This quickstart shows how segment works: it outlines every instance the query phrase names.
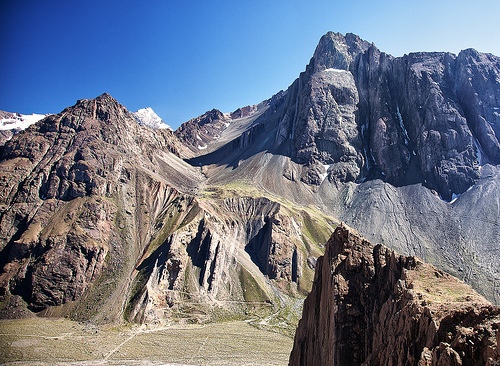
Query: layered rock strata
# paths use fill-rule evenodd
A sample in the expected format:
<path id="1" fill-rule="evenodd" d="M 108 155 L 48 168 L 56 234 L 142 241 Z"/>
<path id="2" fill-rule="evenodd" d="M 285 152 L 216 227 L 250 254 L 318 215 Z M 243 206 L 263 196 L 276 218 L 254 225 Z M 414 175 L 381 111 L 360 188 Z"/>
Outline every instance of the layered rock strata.
<path id="1" fill-rule="evenodd" d="M 415 257 L 404 257 L 381 245 L 372 245 L 352 230 L 340 225 L 335 231 L 327 244 L 325 255 L 318 260 L 313 288 L 304 303 L 303 316 L 299 323 L 289 364 L 294 365 L 495 365 L 500 361 L 500 308 L 493 306 L 466 284 Z"/>
<path id="2" fill-rule="evenodd" d="M 379 178 L 397 186 L 419 182 L 436 191 L 446 200 L 464 192 L 479 179 L 479 166 L 487 163 L 498 164 L 500 113 L 500 58 L 470 50 L 463 51 L 457 56 L 450 53 L 415 53 L 396 58 L 382 52 L 353 34 L 343 35 L 331 32 L 322 37 L 307 68 L 288 90 L 275 141 L 279 145 L 289 141 L 289 155 L 307 167 L 300 179 L 309 184 L 318 185 L 322 182 L 321 175 L 326 167 L 330 181 L 341 183 Z"/>

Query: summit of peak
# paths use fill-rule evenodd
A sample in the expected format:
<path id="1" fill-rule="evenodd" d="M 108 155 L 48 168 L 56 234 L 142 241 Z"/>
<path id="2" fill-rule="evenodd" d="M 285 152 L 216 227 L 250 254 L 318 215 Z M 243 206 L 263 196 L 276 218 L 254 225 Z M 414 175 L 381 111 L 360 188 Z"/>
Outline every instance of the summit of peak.
<path id="1" fill-rule="evenodd" d="M 367 50 L 372 44 L 362 39 L 358 36 L 352 33 L 343 34 L 330 31 L 322 36 L 314 53 L 313 60 L 314 72 L 331 68 L 335 69 L 348 70 L 351 63 L 358 54 Z"/>
<path id="2" fill-rule="evenodd" d="M 168 129 L 172 130 L 172 128 L 162 120 L 162 118 L 154 111 L 152 107 L 146 107 L 138 110 L 132 113 L 136 119 L 139 124 L 155 129 Z"/>

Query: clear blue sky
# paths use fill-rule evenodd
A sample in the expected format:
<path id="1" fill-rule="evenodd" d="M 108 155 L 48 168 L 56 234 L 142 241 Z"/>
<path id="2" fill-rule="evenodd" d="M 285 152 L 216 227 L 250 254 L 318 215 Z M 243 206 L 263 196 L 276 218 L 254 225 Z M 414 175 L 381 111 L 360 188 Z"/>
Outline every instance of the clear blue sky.
<path id="1" fill-rule="evenodd" d="M 381 50 L 396 56 L 415 51 L 448 51 L 457 53 L 462 49 L 471 48 L 500 55 L 500 0 L 455 1 L 321 0 L 255 0 L 251 1 L 169 0 L 0 0 L 0 110 L 24 113 L 57 113 L 81 99 L 94 97 L 108 91 L 131 111 L 150 105 L 172 128 L 215 107 L 227 113 L 245 105 L 257 103 L 288 87 L 309 62 L 319 38 L 328 31 L 352 32 L 373 43 Z"/>

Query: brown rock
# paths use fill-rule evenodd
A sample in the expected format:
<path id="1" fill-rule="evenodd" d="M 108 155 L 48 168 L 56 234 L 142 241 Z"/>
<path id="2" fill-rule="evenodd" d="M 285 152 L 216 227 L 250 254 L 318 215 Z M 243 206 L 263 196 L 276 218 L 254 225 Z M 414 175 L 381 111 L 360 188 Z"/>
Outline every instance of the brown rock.
<path id="1" fill-rule="evenodd" d="M 500 360 L 500 345 L 498 341 L 498 329 L 500 322 L 500 308 L 494 306 L 475 292 L 471 287 L 415 257 L 400 256 L 381 245 L 374 246 L 352 231 L 342 226 L 336 229 L 327 245 L 325 256 L 318 260 L 313 288 L 305 301 L 302 318 L 299 323 L 289 364 L 296 365 L 491 365 Z"/>

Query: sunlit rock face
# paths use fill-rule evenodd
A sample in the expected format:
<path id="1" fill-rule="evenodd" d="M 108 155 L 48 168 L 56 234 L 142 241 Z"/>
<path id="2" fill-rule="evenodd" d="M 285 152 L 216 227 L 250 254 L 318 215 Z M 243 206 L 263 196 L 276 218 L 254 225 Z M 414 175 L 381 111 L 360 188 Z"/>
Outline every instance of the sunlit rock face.
<path id="1" fill-rule="evenodd" d="M 87 319 L 109 320 L 126 319 L 141 322 L 160 322 L 184 315 L 201 321 L 213 314 L 220 317 L 247 314 L 257 303 L 262 309 L 279 308 L 298 300 L 311 289 L 315 264 L 335 226 L 343 220 L 364 235 L 406 255 L 416 255 L 467 281 L 493 302 L 500 302 L 498 227 L 500 187 L 499 108 L 499 57 L 467 50 L 455 55 L 448 53 L 416 53 L 394 58 L 353 34 L 328 33 L 322 37 L 305 71 L 285 90 L 260 103 L 226 113 L 213 109 L 184 123 L 176 132 L 157 126 L 158 118 L 148 109 L 134 116 L 108 94 L 79 102 L 56 115 L 49 116 L 16 134 L 2 134 L 0 152 L 0 316 L 24 315 L 28 311 Z"/>
<path id="2" fill-rule="evenodd" d="M 373 245 L 351 230 L 343 226 L 337 228 L 327 244 L 325 255 L 319 259 L 313 287 L 305 302 L 302 316 L 295 337 L 289 365 L 494 365 L 500 358 L 500 308 L 494 306 L 461 281 L 414 257 L 401 256 L 381 245 Z"/>
<path id="3" fill-rule="evenodd" d="M 293 142 L 291 156 L 310 167 L 302 177 L 308 184 L 319 184 L 319 164 L 326 165 L 331 180 L 342 182 L 379 178 L 398 186 L 419 182 L 440 193 L 443 198 L 451 200 L 453 196 L 463 193 L 479 179 L 479 166 L 487 162 L 498 164 L 499 102 L 500 58 L 470 50 L 462 51 L 458 56 L 448 53 L 416 53 L 395 58 L 380 51 L 374 46 L 351 34 L 345 36 L 329 32 L 321 40 L 306 70 L 289 89 L 289 103 L 281 121 L 278 142 L 291 138 Z"/>

